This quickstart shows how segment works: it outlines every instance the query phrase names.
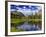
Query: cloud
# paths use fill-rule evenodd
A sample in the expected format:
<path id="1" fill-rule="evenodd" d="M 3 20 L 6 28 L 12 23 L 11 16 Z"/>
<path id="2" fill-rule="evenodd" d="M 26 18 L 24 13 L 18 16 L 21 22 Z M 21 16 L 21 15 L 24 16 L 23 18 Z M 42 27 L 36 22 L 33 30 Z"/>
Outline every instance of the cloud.
<path id="1" fill-rule="evenodd" d="M 12 6 L 12 7 L 11 11 L 15 11 L 16 10 L 23 13 L 26 17 L 26 15 L 31 15 L 32 13 L 35 14 L 35 12 L 40 12 L 38 11 L 42 8 L 39 6 L 33 6 L 29 5 L 25 6 L 19 5 L 16 7 L 17 6 Z M 14 9 L 14 7 L 15 7 L 15 8 Z"/>

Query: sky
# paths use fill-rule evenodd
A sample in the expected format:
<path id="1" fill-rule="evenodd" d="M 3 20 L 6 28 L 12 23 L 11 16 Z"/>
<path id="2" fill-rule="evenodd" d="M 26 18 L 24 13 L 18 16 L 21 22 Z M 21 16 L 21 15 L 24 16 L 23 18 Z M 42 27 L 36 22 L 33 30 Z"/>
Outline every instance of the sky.
<path id="1" fill-rule="evenodd" d="M 11 5 L 11 11 L 16 11 L 17 9 L 18 12 L 22 12 L 25 16 L 30 15 L 33 13 L 34 14 L 36 13 L 34 12 L 39 12 L 40 9 L 41 11 L 41 6 L 33 5 Z"/>

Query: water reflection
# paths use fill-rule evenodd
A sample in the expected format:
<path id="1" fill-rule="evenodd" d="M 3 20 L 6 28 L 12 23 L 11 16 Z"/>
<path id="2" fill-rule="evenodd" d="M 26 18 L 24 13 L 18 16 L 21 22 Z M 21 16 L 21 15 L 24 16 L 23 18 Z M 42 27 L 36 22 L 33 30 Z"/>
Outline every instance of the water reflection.
<path id="1" fill-rule="evenodd" d="M 17 25 L 17 29 L 21 29 L 27 31 L 31 31 L 40 30 L 40 28 L 38 24 L 37 25 L 33 24 L 30 24 L 26 22 L 22 25 L 18 26 Z"/>
<path id="2" fill-rule="evenodd" d="M 16 26 L 12 26 L 19 30 L 30 31 L 42 30 L 41 29 L 41 24 L 34 24 L 26 22 L 22 23 L 23 24 Z"/>

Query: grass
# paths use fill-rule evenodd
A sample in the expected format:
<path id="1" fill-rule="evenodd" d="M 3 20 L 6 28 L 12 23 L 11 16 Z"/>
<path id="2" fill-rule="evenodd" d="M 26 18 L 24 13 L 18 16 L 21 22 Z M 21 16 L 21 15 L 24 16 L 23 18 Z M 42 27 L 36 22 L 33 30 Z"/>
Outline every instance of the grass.
<path id="1" fill-rule="evenodd" d="M 15 24 L 13 25 L 17 26 L 25 22 L 26 20 L 28 23 L 32 23 L 30 22 L 35 23 L 39 23 L 43 20 L 41 19 L 11 19 L 11 24 Z"/>
<path id="2" fill-rule="evenodd" d="M 28 23 L 37 24 L 41 24 L 42 23 L 42 19 L 29 19 Z"/>
<path id="3" fill-rule="evenodd" d="M 15 27 L 24 23 L 26 21 L 22 19 L 11 19 L 11 26 L 15 26 Z"/>
<path id="4" fill-rule="evenodd" d="M 14 26 L 11 30 L 11 32 L 16 32 L 25 31 L 21 29 L 16 29 Z"/>
<path id="5" fill-rule="evenodd" d="M 35 22 L 40 21 L 43 19 L 28 19 L 28 21 L 37 21 Z"/>
<path id="6" fill-rule="evenodd" d="M 11 23 L 17 23 L 24 22 L 24 20 L 20 19 L 11 19 Z"/>

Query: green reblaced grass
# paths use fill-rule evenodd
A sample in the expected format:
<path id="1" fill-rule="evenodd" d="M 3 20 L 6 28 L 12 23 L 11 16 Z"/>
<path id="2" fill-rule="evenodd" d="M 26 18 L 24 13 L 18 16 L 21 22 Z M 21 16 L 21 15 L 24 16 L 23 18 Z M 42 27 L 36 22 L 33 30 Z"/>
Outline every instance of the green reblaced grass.
<path id="1" fill-rule="evenodd" d="M 12 25 L 16 26 L 20 25 L 25 22 L 24 21 L 23 19 L 11 19 L 11 25 L 14 26 Z"/>
<path id="2" fill-rule="evenodd" d="M 42 19 L 29 19 L 28 23 L 37 24 L 38 24 L 42 23 Z"/>
<path id="3" fill-rule="evenodd" d="M 16 29 L 15 27 L 11 29 L 11 32 L 16 32 L 25 31 L 21 29 Z"/>
<path id="4" fill-rule="evenodd" d="M 11 23 L 17 23 L 24 22 L 22 19 L 11 19 Z"/>

